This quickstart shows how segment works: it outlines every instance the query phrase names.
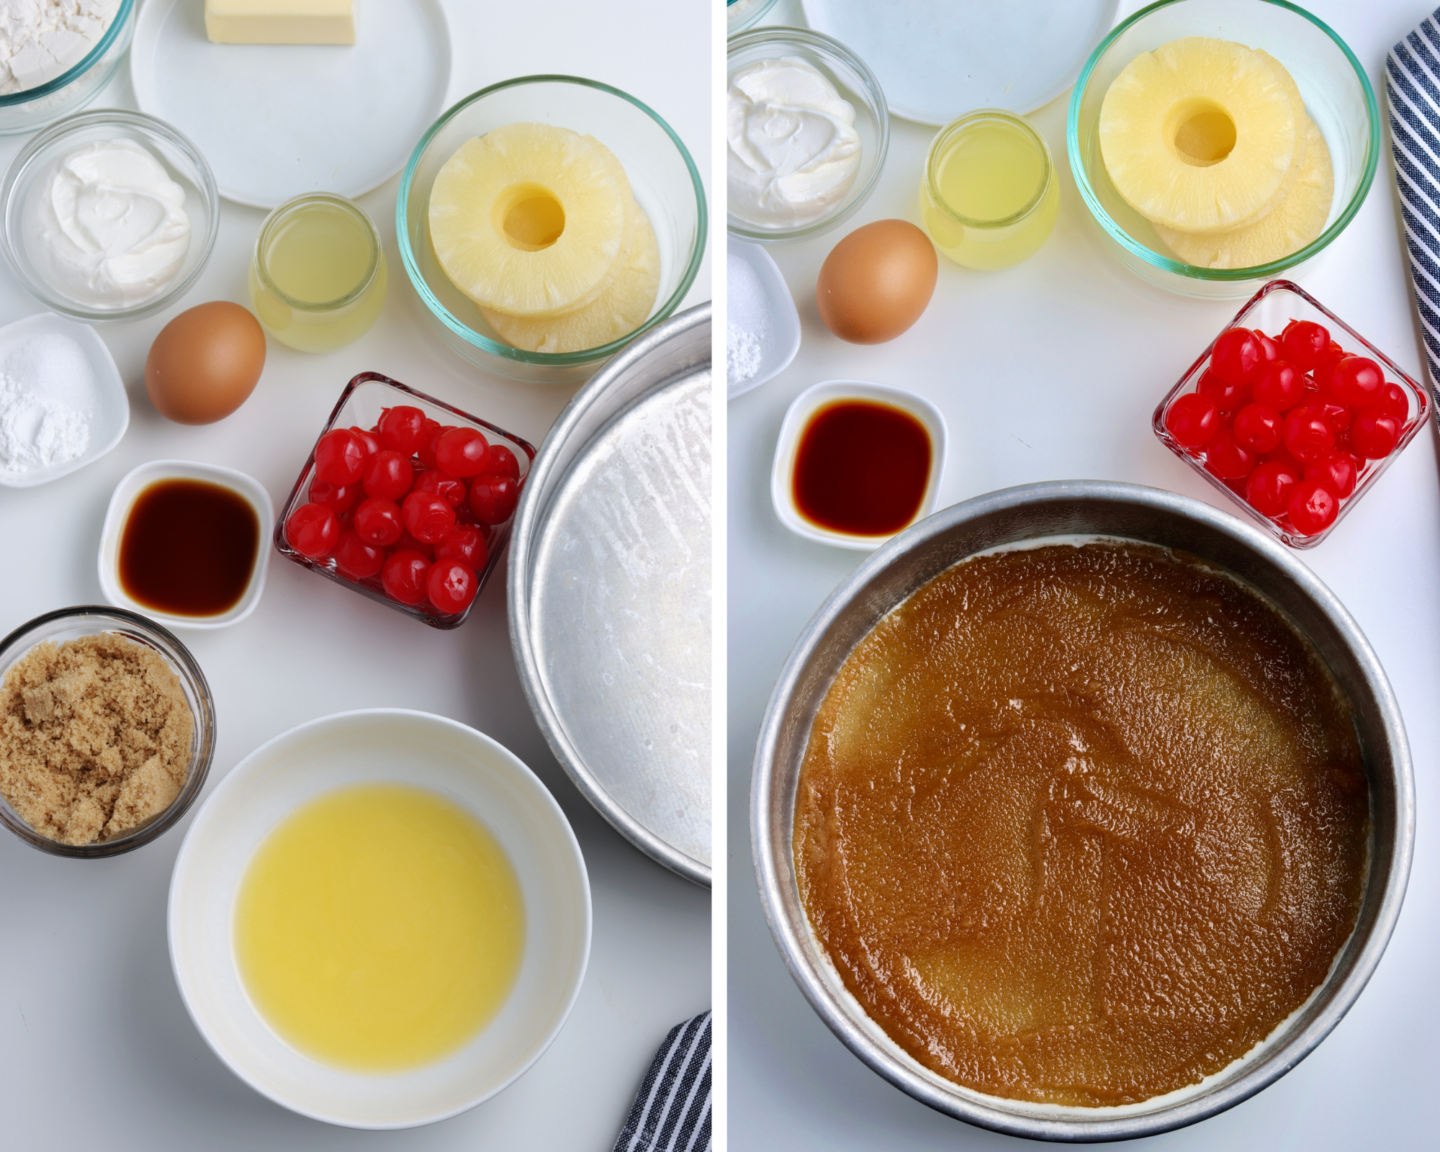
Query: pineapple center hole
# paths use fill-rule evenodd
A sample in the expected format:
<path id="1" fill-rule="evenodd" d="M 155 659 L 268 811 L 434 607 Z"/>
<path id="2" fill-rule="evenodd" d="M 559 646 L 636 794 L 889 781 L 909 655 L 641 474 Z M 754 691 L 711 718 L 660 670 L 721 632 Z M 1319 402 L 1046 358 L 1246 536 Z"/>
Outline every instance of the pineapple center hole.
<path id="1" fill-rule="evenodd" d="M 1224 109 L 1206 101 L 1188 101 L 1171 111 L 1170 121 L 1174 128 L 1172 139 L 1174 151 L 1180 160 L 1188 164 L 1201 167 L 1216 164 L 1228 156 L 1236 144 L 1236 129 L 1234 121 Z"/>
<path id="2" fill-rule="evenodd" d="M 563 207 L 553 194 L 538 185 L 523 185 L 510 190 L 501 212 L 501 231 L 511 245 L 525 251 L 539 251 L 550 247 L 560 238 L 565 226 L 565 213 Z"/>

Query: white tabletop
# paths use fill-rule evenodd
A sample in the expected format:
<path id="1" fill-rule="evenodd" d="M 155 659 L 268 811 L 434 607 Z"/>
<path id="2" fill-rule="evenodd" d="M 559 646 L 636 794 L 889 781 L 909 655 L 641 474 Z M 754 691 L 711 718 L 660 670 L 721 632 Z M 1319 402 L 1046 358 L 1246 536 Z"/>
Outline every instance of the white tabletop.
<path id="1" fill-rule="evenodd" d="M 190 1022 L 174 986 L 166 945 L 165 904 L 171 868 L 188 820 L 149 847 L 112 860 L 71 861 L 45 855 L 0 834 L 0 1146 L 9 1149 L 315 1149 L 354 1146 L 382 1149 L 609 1149 L 654 1051 L 671 1025 L 710 1006 L 710 895 L 640 855 L 595 813 L 557 765 L 531 717 L 516 677 L 506 627 L 503 563 L 460 630 L 440 633 L 273 556 L 266 591 L 256 614 L 233 628 L 183 635 L 210 681 L 218 712 L 218 745 L 207 790 L 257 745 L 298 723 L 337 711 L 378 705 L 423 709 L 463 720 L 502 742 L 535 770 L 559 800 L 580 839 L 594 896 L 594 938 L 588 973 L 568 1025 L 534 1068 L 510 1089 L 465 1115 L 421 1130 L 360 1135 L 294 1116 L 244 1086 L 214 1057 Z M 377 325 L 355 345 L 315 357 L 269 342 L 266 369 L 255 394 L 234 416 L 209 427 L 183 428 L 160 418 L 144 395 L 143 364 L 151 340 L 176 311 L 210 299 L 246 300 L 246 270 L 262 211 L 225 204 L 216 248 L 201 278 L 179 305 L 150 319 L 101 329 L 128 386 L 133 420 L 121 445 L 103 460 L 49 485 L 27 490 L 0 489 L 0 634 L 58 606 L 100 602 L 96 557 L 101 524 L 114 484 L 135 465 L 154 458 L 197 459 L 232 466 L 257 477 L 280 507 L 315 436 L 348 378 L 365 369 L 382 372 L 499 424 L 538 445 L 574 387 L 529 387 L 484 376 L 435 342 L 393 242 L 396 177 L 360 200 L 385 236 L 390 294 Z M 705 4 L 650 0 L 502 5 L 446 0 L 455 53 L 450 102 L 500 79 L 532 73 L 569 73 L 607 81 L 655 108 L 686 142 L 708 187 L 710 163 L 709 12 Z M 0 324 L 41 310 L 6 273 L 0 272 Z M 135 107 L 124 67 L 92 106 Z M 683 307 L 710 297 L 708 259 Z M 26 138 L 0 137 L 1 168 Z"/>
<path id="2" fill-rule="evenodd" d="M 1053 479 L 1102 477 L 1170 489 L 1219 505 L 1221 497 L 1159 444 L 1149 429 L 1152 408 L 1241 303 L 1201 303 L 1156 291 L 1127 272 L 1106 250 L 1076 191 L 1065 160 L 1067 93 L 1034 115 L 1062 172 L 1062 204 L 1049 243 L 1029 262 L 1000 273 L 973 273 L 942 260 L 935 298 L 914 329 L 890 344 L 858 348 L 832 337 L 818 320 L 813 289 L 821 261 L 844 232 L 871 220 L 895 216 L 916 221 L 919 172 L 933 130 L 895 120 L 882 180 L 858 216 L 827 237 L 772 248 L 801 312 L 805 339 L 796 361 L 779 377 L 729 404 L 729 1007 L 729 1121 L 732 1147 L 750 1152 L 790 1152 L 796 1148 L 918 1150 L 1034 1147 L 957 1122 L 920 1104 L 871 1072 L 822 1025 L 790 979 L 764 923 L 750 865 L 748 802 L 753 745 L 770 688 L 795 638 L 827 593 L 857 564 L 861 555 L 803 541 L 782 527 L 771 510 L 768 477 L 781 417 L 793 397 L 816 381 L 847 377 L 900 385 L 930 397 L 946 414 L 952 444 L 940 506 L 1011 485 Z M 1394 936 L 1373 980 L 1331 1036 L 1297 1069 L 1243 1105 L 1194 1127 L 1133 1145 L 1171 1149 L 1403 1149 L 1435 1146 L 1428 1101 L 1440 1077 L 1440 984 L 1433 973 L 1440 927 L 1433 811 L 1440 730 L 1440 480 L 1433 427 L 1422 433 L 1353 514 L 1317 550 L 1298 554 L 1341 597 L 1379 653 L 1403 709 L 1416 770 L 1419 831 L 1409 892 Z M 1373 187 L 1354 223 L 1300 280 L 1310 292 L 1417 377 L 1424 362 L 1414 317 L 1387 147 Z M 1381 95 L 1384 56 L 1434 5 L 1419 0 L 1308 0 L 1308 5 L 1350 44 Z M 765 23 L 799 23 L 799 0 L 782 0 Z M 1122 18 L 1141 5 L 1121 3 Z"/>

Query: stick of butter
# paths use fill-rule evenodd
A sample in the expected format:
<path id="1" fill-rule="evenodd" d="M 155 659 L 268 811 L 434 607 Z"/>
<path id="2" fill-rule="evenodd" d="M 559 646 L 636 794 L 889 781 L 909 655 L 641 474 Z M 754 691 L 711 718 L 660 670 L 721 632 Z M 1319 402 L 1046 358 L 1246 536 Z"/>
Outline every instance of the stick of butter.
<path id="1" fill-rule="evenodd" d="M 216 43 L 253 44 L 355 44 L 353 0 L 205 0 L 205 20 L 208 39 Z"/>

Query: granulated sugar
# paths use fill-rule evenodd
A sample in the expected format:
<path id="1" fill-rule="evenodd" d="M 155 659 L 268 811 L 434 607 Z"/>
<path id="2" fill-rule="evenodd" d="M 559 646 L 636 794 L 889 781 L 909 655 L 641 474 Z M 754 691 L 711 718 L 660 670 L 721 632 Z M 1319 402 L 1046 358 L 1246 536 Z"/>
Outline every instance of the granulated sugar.
<path id="1" fill-rule="evenodd" d="M 96 386 L 93 370 L 80 346 L 70 337 L 56 333 L 46 333 L 24 340 L 0 361 L 0 471 L 16 475 L 42 471 L 81 457 L 90 445 Z"/>
<path id="2" fill-rule="evenodd" d="M 768 302 L 764 288 L 757 274 L 747 261 L 732 253 L 727 256 L 727 381 L 731 388 L 754 377 L 760 369 L 768 326 Z"/>

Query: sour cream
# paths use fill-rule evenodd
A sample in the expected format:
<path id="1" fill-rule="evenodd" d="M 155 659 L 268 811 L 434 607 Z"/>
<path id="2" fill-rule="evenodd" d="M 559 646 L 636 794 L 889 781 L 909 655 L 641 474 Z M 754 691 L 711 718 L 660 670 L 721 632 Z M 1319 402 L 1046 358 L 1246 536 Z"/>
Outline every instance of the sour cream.
<path id="1" fill-rule="evenodd" d="M 853 106 L 841 97 L 828 78 L 804 60 L 789 57 L 750 64 L 731 75 L 727 95 L 728 211 L 739 219 L 759 227 L 790 228 L 812 223 L 826 216 L 846 195 L 859 169 L 862 149 Z"/>
<path id="2" fill-rule="evenodd" d="M 25 214 L 23 233 L 27 253 L 39 273 L 54 290 L 77 303 L 97 309 L 121 309 L 141 304 L 161 294 L 181 270 L 190 242 L 191 222 L 184 208 L 185 192 L 151 153 L 133 141 L 122 139 L 90 143 L 67 154 L 37 184 Z"/>

